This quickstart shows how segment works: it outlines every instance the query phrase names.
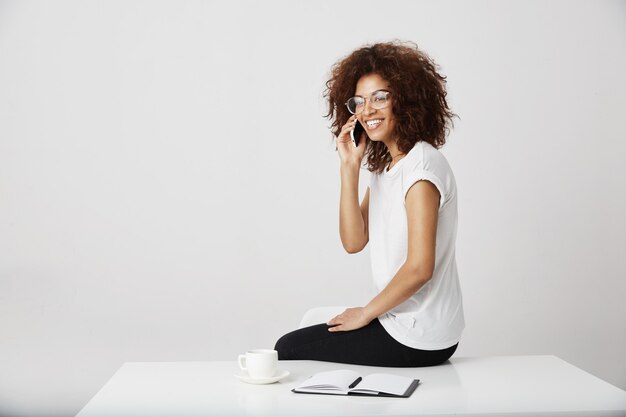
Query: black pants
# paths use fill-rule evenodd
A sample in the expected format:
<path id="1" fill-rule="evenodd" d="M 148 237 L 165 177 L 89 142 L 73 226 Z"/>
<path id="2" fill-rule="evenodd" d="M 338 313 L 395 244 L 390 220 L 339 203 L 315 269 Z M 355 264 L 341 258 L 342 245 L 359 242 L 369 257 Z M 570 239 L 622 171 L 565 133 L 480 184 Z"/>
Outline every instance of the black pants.
<path id="1" fill-rule="evenodd" d="M 458 344 L 442 350 L 423 350 L 411 348 L 402 344 L 389 335 L 376 318 L 365 327 L 351 331 L 329 332 L 327 324 L 320 324 L 296 330 L 281 337 L 277 342 L 275 348 L 278 352 L 279 360 L 314 360 L 373 366 L 396 367 L 416 367 L 433 366 L 443 363 L 451 357 L 457 348 Z"/>

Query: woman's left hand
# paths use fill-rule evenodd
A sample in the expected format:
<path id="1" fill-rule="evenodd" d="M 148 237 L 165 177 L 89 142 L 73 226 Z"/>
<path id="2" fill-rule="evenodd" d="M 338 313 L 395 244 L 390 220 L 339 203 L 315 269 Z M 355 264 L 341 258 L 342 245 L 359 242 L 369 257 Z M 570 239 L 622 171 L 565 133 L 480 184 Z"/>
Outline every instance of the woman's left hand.
<path id="1" fill-rule="evenodd" d="M 326 325 L 332 326 L 327 330 L 331 332 L 340 331 L 347 331 L 359 329 L 369 324 L 373 319 L 366 314 L 365 308 L 361 307 L 349 308 L 342 313 L 330 320 Z"/>

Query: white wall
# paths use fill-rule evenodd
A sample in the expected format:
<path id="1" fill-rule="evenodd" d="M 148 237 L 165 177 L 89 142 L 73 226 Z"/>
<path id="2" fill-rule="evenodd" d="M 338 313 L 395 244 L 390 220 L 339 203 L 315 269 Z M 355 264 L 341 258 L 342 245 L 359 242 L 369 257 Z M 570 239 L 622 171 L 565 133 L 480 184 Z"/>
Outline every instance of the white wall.
<path id="1" fill-rule="evenodd" d="M 295 327 L 306 308 L 318 305 L 364 305 L 371 295 L 368 251 L 352 256 L 342 252 L 338 234 L 339 169 L 321 95 L 331 64 L 364 43 L 400 38 L 415 41 L 439 63 L 448 80 L 450 105 L 460 116 L 444 150 L 455 172 L 460 192 L 460 219 L 457 249 L 468 325 L 456 356 L 554 354 L 626 390 L 626 327 L 624 246 L 626 201 L 626 127 L 623 116 L 626 105 L 626 2 L 620 1 L 415 2 L 362 0 L 337 2 L 248 1 L 0 2 L 0 415 L 66 416 L 76 413 L 124 361 L 230 360 L 249 347 L 271 347 L 279 336 Z"/>

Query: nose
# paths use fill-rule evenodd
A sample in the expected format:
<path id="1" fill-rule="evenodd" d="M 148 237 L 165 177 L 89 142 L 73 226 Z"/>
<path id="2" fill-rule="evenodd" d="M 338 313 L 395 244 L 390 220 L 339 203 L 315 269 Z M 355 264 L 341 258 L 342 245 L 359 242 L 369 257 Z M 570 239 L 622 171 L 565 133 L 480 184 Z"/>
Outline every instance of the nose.
<path id="1" fill-rule="evenodd" d="M 364 115 L 369 115 L 375 112 L 377 110 L 372 107 L 369 99 L 366 99 L 364 103 L 364 107 L 363 112 Z"/>

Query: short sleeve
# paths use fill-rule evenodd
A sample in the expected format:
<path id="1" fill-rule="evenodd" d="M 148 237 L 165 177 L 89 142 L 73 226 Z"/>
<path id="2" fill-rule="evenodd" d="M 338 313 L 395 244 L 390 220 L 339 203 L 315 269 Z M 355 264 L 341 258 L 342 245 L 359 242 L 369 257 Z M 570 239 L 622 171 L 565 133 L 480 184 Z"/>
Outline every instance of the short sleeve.
<path id="1" fill-rule="evenodd" d="M 446 201 L 447 195 L 443 183 L 438 176 L 433 173 L 429 171 L 423 170 L 418 170 L 410 173 L 403 181 L 402 188 L 403 186 L 403 195 L 404 197 L 403 202 L 406 206 L 406 197 L 409 190 L 415 183 L 419 181 L 424 180 L 428 181 L 435 185 L 440 194 L 439 205 L 440 211 Z"/>

